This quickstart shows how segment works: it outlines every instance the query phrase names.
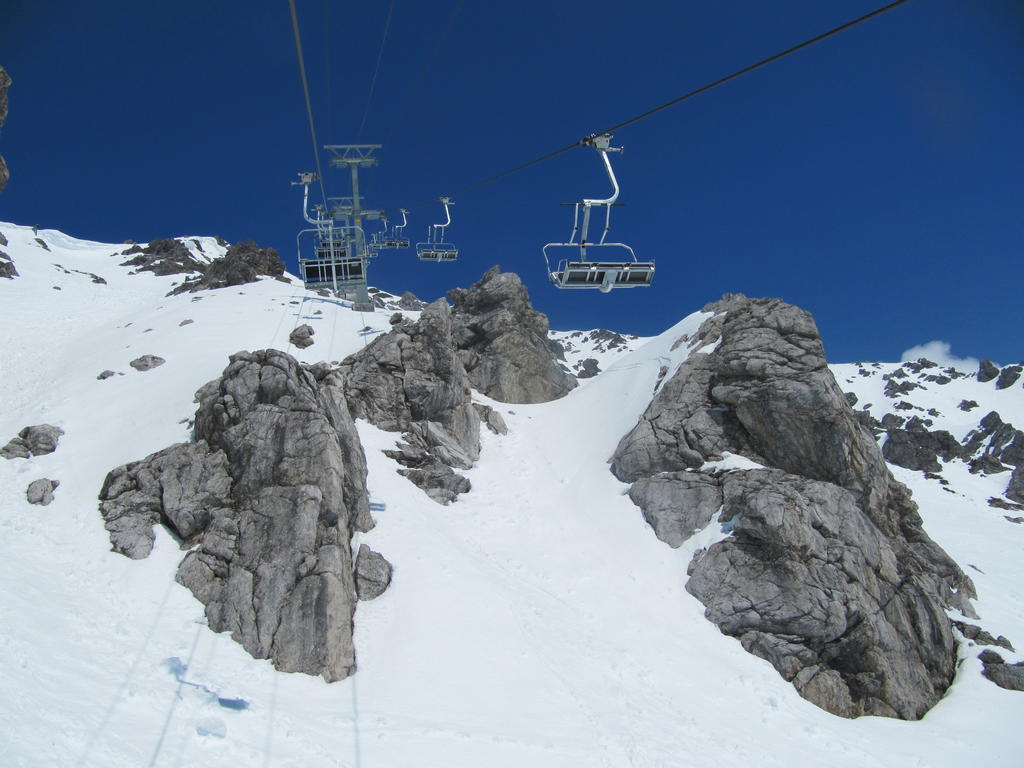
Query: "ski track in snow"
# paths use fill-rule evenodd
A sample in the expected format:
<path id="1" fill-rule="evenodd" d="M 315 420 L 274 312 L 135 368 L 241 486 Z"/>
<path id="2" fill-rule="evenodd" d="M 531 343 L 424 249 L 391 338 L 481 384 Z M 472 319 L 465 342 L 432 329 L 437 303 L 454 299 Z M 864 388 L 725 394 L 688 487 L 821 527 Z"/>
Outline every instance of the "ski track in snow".
<path id="1" fill-rule="evenodd" d="M 161 530 L 151 557 L 137 562 L 111 552 L 97 507 L 98 491 L 108 470 L 188 438 L 194 391 L 224 370 L 228 355 L 241 349 L 280 348 L 306 362 L 340 360 L 389 327 L 387 311 L 364 315 L 276 280 L 168 298 L 164 295 L 179 278 L 128 274 L 117 255 L 127 247 L 82 241 L 43 229 L 44 251 L 29 228 L 0 224 L 20 277 L 0 284 L 9 331 L 0 343 L 0 373 L 5 384 L 0 443 L 28 424 L 53 423 L 66 430 L 55 454 L 0 462 L 0 661 L 5 695 L 0 700 L 0 753 L 10 766 L 474 766 L 505 767 L 847 766 L 851 768 L 1019 764 L 1016 730 L 1024 715 L 1024 695 L 1001 690 L 981 677 L 976 647 L 961 646 L 962 663 L 948 695 L 921 722 L 836 718 L 807 703 L 772 669 L 704 619 L 702 606 L 683 589 L 692 553 L 727 535 L 715 520 L 676 551 L 659 542 L 606 464 L 618 441 L 637 421 L 667 366 L 670 375 L 691 351 L 673 343 L 707 317 L 697 312 L 663 334 L 596 357 L 603 372 L 555 404 L 509 405 L 474 396 L 500 411 L 510 427 L 506 437 L 482 431 L 482 458 L 468 474 L 474 489 L 444 508 L 396 473 L 396 464 L 381 453 L 399 437 L 360 421 L 378 526 L 358 536 L 395 565 L 394 582 L 382 598 L 358 605 L 355 634 L 359 671 L 352 679 L 329 685 L 318 678 L 281 674 L 206 627 L 201 605 L 172 578 L 183 553 Z M 1024 593 L 1018 573 L 1024 526 L 1009 523 L 985 501 L 1005 488 L 1006 476 L 978 477 L 951 463 L 943 469 L 956 494 L 915 472 L 892 468 L 913 490 L 930 534 L 967 570 L 977 586 L 982 627 L 1024 645 Z M 956 380 L 930 398 L 957 438 L 993 407 L 1019 427 L 1024 425 L 1021 391 L 989 392 L 973 381 Z M 841 387 L 885 413 L 881 376 L 859 377 L 853 367 L 833 366 Z M 52 505 L 33 508 L 23 496 L 28 482 L 43 476 L 61 480 Z M 315 328 L 314 346 L 297 351 L 286 339 L 304 321 Z M 168 362 L 144 373 L 127 366 L 140 354 L 158 354 Z M 983 403 L 971 416 L 954 408 L 962 397 Z M 119 374 L 100 382 L 95 376 L 108 367 Z M 732 456 L 728 467 L 741 472 L 748 465 Z M 73 270 L 101 275 L 107 286 Z M 1000 651 L 1009 662 L 1023 655 Z"/>

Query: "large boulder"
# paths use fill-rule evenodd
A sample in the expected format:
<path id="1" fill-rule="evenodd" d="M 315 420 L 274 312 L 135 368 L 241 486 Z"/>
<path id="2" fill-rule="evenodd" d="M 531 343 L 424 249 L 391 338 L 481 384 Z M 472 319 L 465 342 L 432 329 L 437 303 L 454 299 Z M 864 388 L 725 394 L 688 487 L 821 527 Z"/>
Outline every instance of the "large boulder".
<path id="1" fill-rule="evenodd" d="M 28 458 L 34 455 L 44 455 L 52 453 L 57 449 L 59 438 L 64 434 L 64 430 L 53 425 L 43 424 L 24 427 L 19 433 L 0 449 L 0 457 L 9 459 L 16 458 Z"/>
<path id="2" fill-rule="evenodd" d="M 454 289 L 446 294 L 453 305 L 452 319 L 454 340 L 473 387 L 495 400 L 512 403 L 539 403 L 561 398 L 576 386 L 576 380 L 560 363 L 563 353 L 559 345 L 548 338 L 548 317 L 532 308 L 526 289 L 516 273 L 502 273 L 496 265 L 469 289 Z"/>
<path id="3" fill-rule="evenodd" d="M 943 694 L 954 674 L 955 640 L 945 609 L 951 605 L 969 613 L 973 586 L 953 561 L 926 535 L 908 490 L 893 478 L 871 433 L 861 425 L 828 368 L 815 324 L 809 313 L 778 300 L 729 295 L 704 309 L 711 314 L 688 344 L 693 352 L 661 388 L 632 431 L 621 439 L 610 464 L 618 479 L 633 483 L 631 494 L 661 539 L 676 546 L 721 509 L 718 520 L 731 534 L 693 557 L 687 589 L 705 604 L 706 616 L 751 652 L 766 659 L 809 700 L 831 712 L 847 717 L 868 714 L 914 719 L 922 716 Z M 754 469 L 712 470 L 726 454 L 743 455 Z"/>
<path id="4" fill-rule="evenodd" d="M 330 682 L 348 676 L 355 668 L 352 627 L 356 593 L 351 536 L 372 527 L 366 485 L 366 463 L 338 376 L 325 367 L 306 368 L 282 351 L 266 350 L 236 353 L 222 376 L 199 389 L 194 443 L 177 445 L 109 473 L 101 493 L 101 510 L 115 550 L 132 557 L 144 557 L 152 547 L 154 524 L 161 523 L 189 549 L 176 576 L 205 606 L 210 628 L 229 632 L 253 657 L 270 658 L 278 669 L 320 675 Z"/>

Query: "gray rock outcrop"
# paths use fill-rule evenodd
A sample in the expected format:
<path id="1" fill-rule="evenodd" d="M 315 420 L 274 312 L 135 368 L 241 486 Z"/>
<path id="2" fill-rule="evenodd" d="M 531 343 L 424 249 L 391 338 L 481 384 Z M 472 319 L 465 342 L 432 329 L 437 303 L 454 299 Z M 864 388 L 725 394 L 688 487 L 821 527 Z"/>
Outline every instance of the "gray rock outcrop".
<path id="1" fill-rule="evenodd" d="M 224 256 L 213 260 L 201 270 L 202 274 L 195 278 L 187 279 L 167 295 L 174 295 L 208 289 L 216 289 L 256 282 L 262 275 L 284 280 L 285 267 L 274 248 L 262 248 L 252 241 L 243 241 L 230 246 Z"/>
<path id="2" fill-rule="evenodd" d="M 420 311 L 426 306 L 426 302 L 419 299 L 410 291 L 405 291 L 397 302 L 397 306 L 401 309 L 409 311 Z"/>
<path id="3" fill-rule="evenodd" d="M 210 628 L 228 632 L 254 657 L 271 659 L 279 670 L 321 675 L 329 682 L 347 677 L 355 668 L 352 628 L 356 599 L 356 579 L 351 547 L 351 534 L 373 527 L 365 484 L 366 463 L 343 392 L 340 377 L 326 366 L 305 367 L 280 350 L 236 353 L 222 376 L 198 390 L 194 443 L 176 445 L 109 473 L 102 489 L 100 507 L 115 550 L 134 558 L 147 556 L 154 543 L 153 525 L 162 524 L 190 550 L 178 568 L 177 579 L 204 603 Z"/>
<path id="4" fill-rule="evenodd" d="M 1020 379 L 1024 365 L 1019 364 L 1017 365 L 1007 366 L 1001 370 L 995 385 L 996 389 L 1005 389 L 1010 387 Z"/>
<path id="5" fill-rule="evenodd" d="M 372 600 L 383 594 L 390 584 L 393 570 L 392 565 L 380 554 L 372 550 L 364 544 L 361 544 L 356 557 L 355 574 L 355 581 L 358 600 Z"/>
<path id="6" fill-rule="evenodd" d="M 909 491 L 893 479 L 871 433 L 861 426 L 828 369 L 817 329 L 809 313 L 778 300 L 729 295 L 704 309 L 713 313 L 688 343 L 692 351 L 720 341 L 711 353 L 693 353 L 663 385 L 633 430 L 621 439 L 610 465 L 618 479 L 633 483 L 630 494 L 660 538 L 675 547 L 714 517 L 729 535 L 692 558 L 686 588 L 705 605 L 707 617 L 751 652 L 769 661 L 806 699 L 835 714 L 850 717 L 869 714 L 914 719 L 921 717 L 943 694 L 953 677 L 956 641 L 945 608 L 952 605 L 971 615 L 972 584 L 954 563 L 924 532 Z M 702 465 L 727 453 L 745 456 L 765 469 L 701 472 Z"/>
<path id="7" fill-rule="evenodd" d="M 132 257 L 121 263 L 121 266 L 132 267 L 139 271 L 149 271 L 159 276 L 200 273 L 205 269 L 205 263 L 195 259 L 187 246 L 178 239 L 157 239 L 144 246 L 135 245 L 120 254 Z"/>
<path id="8" fill-rule="evenodd" d="M 12 80 L 3 67 L 0 65 L 0 128 L 2 128 L 8 113 L 8 90 Z M 9 171 L 4 158 L 0 155 L 0 193 L 2 193 L 9 179 Z"/>
<path id="9" fill-rule="evenodd" d="M 908 469 L 929 472 L 941 472 L 940 458 L 946 462 L 963 455 L 963 448 L 949 432 L 944 430 L 929 431 L 920 419 L 913 417 L 906 422 L 906 428 L 889 429 L 886 440 L 882 447 L 882 454 L 886 460 Z"/>
<path id="10" fill-rule="evenodd" d="M 997 652 L 990 650 L 984 650 L 978 657 L 983 663 L 983 675 L 997 685 L 1007 690 L 1024 691 L 1024 662 L 1018 662 L 1014 664 L 1006 664 L 1004 660 Z"/>
<path id="11" fill-rule="evenodd" d="M 19 276 L 13 261 L 9 255 L 2 251 L 0 251 L 0 278 L 12 279 Z M 6 240 L 1 244 L 6 245 Z"/>
<path id="12" fill-rule="evenodd" d="M 54 498 L 54 490 L 60 485 L 59 481 L 46 478 L 42 478 L 31 482 L 27 488 L 26 493 L 27 501 L 32 504 L 45 506 L 51 504 Z"/>
<path id="13" fill-rule="evenodd" d="M 304 324 L 295 328 L 289 335 L 289 342 L 293 345 L 300 349 L 305 349 L 312 345 L 314 341 L 312 337 L 314 334 L 314 330 L 309 324 Z"/>
<path id="14" fill-rule="evenodd" d="M 564 356 L 561 347 L 548 338 L 549 327 L 547 317 L 533 308 L 520 278 L 515 273 L 504 273 L 495 265 L 470 289 L 454 289 L 446 294 L 453 305 L 452 317 L 453 337 L 462 363 L 474 388 L 498 401 L 512 403 L 540 403 L 560 398 L 576 386 L 576 379 L 564 371 L 559 361 Z"/>
<path id="15" fill-rule="evenodd" d="M 134 369 L 141 372 L 147 371 L 164 364 L 166 360 L 158 356 L 147 354 L 133 360 L 128 364 Z"/>
<path id="16" fill-rule="evenodd" d="M 390 332 L 377 337 L 366 347 L 342 362 L 337 374 L 344 380 L 345 397 L 355 418 L 364 418 L 381 429 L 403 433 L 405 441 L 393 457 L 406 467 L 404 474 L 442 504 L 453 500 L 455 495 L 469 489 L 469 481 L 453 473 L 450 468 L 470 469 L 480 454 L 480 418 L 472 403 L 469 378 L 454 345 L 452 316 L 445 301 L 437 300 L 425 308 L 417 322 L 404 320 L 395 324 Z"/>
<path id="17" fill-rule="evenodd" d="M 0 450 L 0 456 L 7 459 L 18 458 L 28 458 L 34 455 L 44 455 L 52 453 L 56 450 L 60 437 L 65 434 L 63 429 L 52 425 L 44 424 L 25 427 Z"/>
<path id="18" fill-rule="evenodd" d="M 989 360 L 982 360 L 979 364 L 979 369 L 976 376 L 979 382 L 984 383 L 992 380 L 996 378 L 1000 375 L 1000 369 Z"/>
<path id="19" fill-rule="evenodd" d="M 1005 492 L 1006 497 L 1018 503 L 1024 504 L 1024 466 L 1018 466 L 1013 472 L 1006 491 Z"/>

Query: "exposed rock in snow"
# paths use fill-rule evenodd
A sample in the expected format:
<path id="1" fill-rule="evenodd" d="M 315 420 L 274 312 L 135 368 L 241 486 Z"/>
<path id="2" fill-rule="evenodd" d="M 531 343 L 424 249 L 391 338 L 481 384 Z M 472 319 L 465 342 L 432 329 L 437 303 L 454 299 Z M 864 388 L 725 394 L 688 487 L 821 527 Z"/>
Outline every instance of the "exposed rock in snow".
<path id="1" fill-rule="evenodd" d="M 96 378 L 99 380 L 104 380 L 111 377 L 115 375 L 114 371 L 107 369 L 98 374 Z"/>
<path id="2" fill-rule="evenodd" d="M 1000 369 L 989 360 L 981 360 L 979 364 L 979 369 L 977 375 L 977 380 L 982 383 L 990 381 L 994 379 L 1000 375 Z"/>
<path id="3" fill-rule="evenodd" d="M 478 414 L 481 420 L 487 427 L 491 431 L 496 434 L 503 435 L 508 434 L 508 428 L 504 419 L 500 413 L 489 406 L 478 403 L 473 403 L 474 407 Z"/>
<path id="4" fill-rule="evenodd" d="M 0 457 L 9 459 L 14 458 L 28 458 L 33 455 L 43 455 L 52 453 L 56 450 L 60 436 L 64 435 L 64 430 L 53 425 L 44 424 L 25 427 L 0 450 Z"/>
<path id="5" fill-rule="evenodd" d="M 1008 388 L 1017 382 L 1020 378 L 1024 365 L 1019 364 L 1006 367 L 1002 369 L 996 383 L 996 389 L 1004 389 Z"/>
<path id="6" fill-rule="evenodd" d="M 888 429 L 888 436 L 882 448 L 882 453 L 886 460 L 909 469 L 930 472 L 940 472 L 941 468 L 938 458 L 948 461 L 962 454 L 963 448 L 947 430 L 929 431 L 918 417 L 911 417 L 906 423 L 906 429 Z"/>
<path id="7" fill-rule="evenodd" d="M 1013 472 L 1005 494 L 1008 498 L 1019 503 L 1024 504 L 1024 465 L 1017 467 Z"/>
<path id="8" fill-rule="evenodd" d="M 19 276 L 13 261 L 10 256 L 2 251 L 0 251 L 0 278 L 12 279 Z M 2 242 L 1 244 L 6 244 L 6 242 Z"/>
<path id="9" fill-rule="evenodd" d="M 421 311 L 426 305 L 426 303 L 417 298 L 411 291 L 405 291 L 397 302 L 398 308 L 409 311 Z"/>
<path id="10" fill-rule="evenodd" d="M 361 544 L 356 557 L 355 572 L 355 581 L 358 600 L 372 600 L 384 593 L 391 581 L 392 575 L 392 565 L 380 554 L 372 550 L 364 544 Z"/>
<path id="11" fill-rule="evenodd" d="M 284 265 L 274 248 L 261 248 L 252 241 L 244 241 L 232 245 L 222 257 L 212 260 L 202 271 L 202 275 L 196 278 L 187 280 L 172 290 L 168 295 L 173 295 L 207 289 L 215 289 L 240 285 L 257 281 L 260 276 L 269 276 L 284 280 Z"/>
<path id="12" fill-rule="evenodd" d="M 1002 647 L 1013 652 L 1014 648 L 1011 642 L 1006 638 L 1002 636 L 994 637 L 988 632 L 976 625 L 965 623 L 967 622 L 954 621 L 953 624 L 966 638 L 982 645 L 990 645 Z"/>
<path id="13" fill-rule="evenodd" d="M 471 288 L 448 291 L 448 297 L 454 306 L 452 315 L 453 337 L 472 386 L 497 401 L 513 403 L 540 403 L 560 398 L 576 386 L 576 380 L 562 369 L 558 361 L 562 356 L 561 347 L 548 339 L 548 317 L 533 309 L 520 278 L 515 273 L 504 273 L 495 265 Z"/>
<path id="14" fill-rule="evenodd" d="M 1018 662 L 1014 664 L 1006 664 L 1001 655 L 994 651 L 986 649 L 978 657 L 983 663 L 983 675 L 1000 687 L 1015 691 L 1024 691 L 1024 662 Z"/>
<path id="15" fill-rule="evenodd" d="M 340 377 L 326 367 L 307 369 L 283 352 L 267 350 L 234 354 L 223 376 L 199 390 L 195 427 L 198 442 L 173 446 L 138 462 L 112 470 L 101 493 L 101 509 L 115 548 L 131 557 L 145 557 L 152 545 L 152 526 L 159 521 L 192 548 L 180 566 L 177 577 L 205 606 L 210 627 L 216 631 L 227 631 L 256 658 L 270 658 L 278 669 L 320 675 L 330 682 L 344 678 L 355 669 L 352 624 L 356 595 L 350 542 L 352 533 L 373 527 L 365 485 L 366 461 L 342 392 Z"/>
<path id="16" fill-rule="evenodd" d="M 723 521 L 733 534 L 694 556 L 686 588 L 706 605 L 706 616 L 750 651 L 766 659 L 811 702 L 847 718 L 867 714 L 919 719 L 943 694 L 954 674 L 955 641 L 945 609 L 951 604 L 968 613 L 974 588 L 953 561 L 925 534 L 908 490 L 893 479 L 872 436 L 861 426 L 826 365 L 820 339 L 810 314 L 777 300 L 729 295 L 704 309 L 713 313 L 689 344 L 695 350 L 719 342 L 708 354 L 692 354 L 662 387 L 633 430 L 621 440 L 611 462 L 618 479 L 634 483 L 633 495 L 662 539 L 677 542 L 708 517 L 720 494 Z M 695 482 L 681 469 L 700 467 L 709 457 L 729 451 L 771 469 L 731 471 Z"/>
<path id="17" fill-rule="evenodd" d="M 344 378 L 345 395 L 355 418 L 364 418 L 384 430 L 405 433 L 406 445 L 400 451 L 405 457 L 398 460 L 415 472 L 405 475 L 427 490 L 435 480 L 445 497 L 468 489 L 468 479 L 451 480 L 449 467 L 470 468 L 478 457 L 480 449 L 479 435 L 480 419 L 472 403 L 469 378 L 454 347 L 452 318 L 447 303 L 439 299 L 425 308 L 417 322 L 405 321 L 396 324 L 390 332 L 379 336 L 365 348 L 343 361 L 337 373 Z"/>
<path id="18" fill-rule="evenodd" d="M 133 257 L 121 263 L 121 266 L 135 267 L 137 271 L 149 271 L 160 276 L 179 274 L 190 274 L 203 271 L 206 265 L 193 257 L 191 251 L 179 239 L 157 239 L 144 246 L 135 245 L 123 252 L 122 255 Z"/>
<path id="19" fill-rule="evenodd" d="M 575 365 L 576 371 L 577 378 L 590 378 L 600 374 L 600 368 L 597 360 L 593 358 L 586 358 Z"/>
<path id="20" fill-rule="evenodd" d="M 148 354 L 131 361 L 129 365 L 140 372 L 147 371 L 164 364 L 166 360 L 158 356 Z"/>
<path id="21" fill-rule="evenodd" d="M 303 324 L 294 329 L 289 335 L 289 342 L 293 345 L 300 349 L 304 349 L 310 346 L 314 343 L 312 336 L 314 335 L 314 330 L 309 324 Z"/>
<path id="22" fill-rule="evenodd" d="M 41 478 L 30 483 L 26 491 L 26 498 L 29 503 L 44 506 L 49 505 L 53 500 L 54 496 L 53 491 L 60 485 L 59 481 L 46 478 Z"/>

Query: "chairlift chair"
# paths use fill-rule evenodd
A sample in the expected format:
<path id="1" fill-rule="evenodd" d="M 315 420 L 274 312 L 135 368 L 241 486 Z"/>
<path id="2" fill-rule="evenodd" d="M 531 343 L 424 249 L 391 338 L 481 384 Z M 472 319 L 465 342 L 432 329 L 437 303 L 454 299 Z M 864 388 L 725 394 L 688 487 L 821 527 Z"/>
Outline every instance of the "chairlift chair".
<path id="1" fill-rule="evenodd" d="M 367 254 L 350 247 L 352 240 L 344 236 L 343 228 L 329 226 L 318 230 L 318 236 L 314 251 L 314 258 L 309 259 L 299 258 L 301 276 L 306 288 L 314 290 L 319 289 L 341 290 L 350 289 L 366 283 L 366 268 Z"/>
<path id="2" fill-rule="evenodd" d="M 427 241 L 416 244 L 417 257 L 421 260 L 439 263 L 456 261 L 458 257 L 458 250 L 454 244 L 444 241 L 445 230 L 451 223 L 451 217 L 449 207 L 452 203 L 449 198 L 445 197 L 438 200 L 443 204 L 446 215 L 446 222 L 442 224 L 433 224 L 428 227 L 428 236 Z"/>
<path id="3" fill-rule="evenodd" d="M 548 243 L 542 249 L 550 281 L 559 289 L 597 289 L 606 294 L 616 288 L 649 286 L 653 279 L 655 268 L 653 261 L 639 262 L 632 248 L 624 243 L 606 241 L 610 226 L 610 213 L 617 200 L 620 190 L 607 153 L 622 150 L 610 146 L 611 134 L 604 134 L 585 138 L 584 143 L 597 149 L 614 190 L 608 199 L 586 199 L 574 204 L 574 219 L 572 232 L 568 241 Z M 599 241 L 591 243 L 587 239 L 591 209 L 596 206 L 606 208 L 605 226 Z M 597 260 L 593 258 L 595 251 L 610 256 L 628 256 L 629 260 Z M 573 253 L 559 259 L 557 268 L 552 269 L 551 262 L 554 253 L 565 253 L 570 248 Z M 580 219 L 581 206 L 583 211 L 581 224 Z M 581 239 L 575 240 L 578 232 Z"/>

